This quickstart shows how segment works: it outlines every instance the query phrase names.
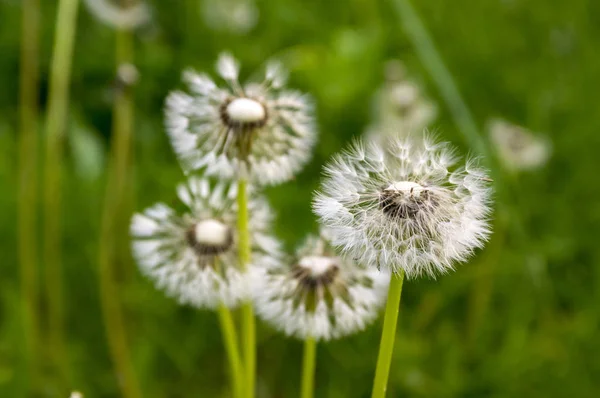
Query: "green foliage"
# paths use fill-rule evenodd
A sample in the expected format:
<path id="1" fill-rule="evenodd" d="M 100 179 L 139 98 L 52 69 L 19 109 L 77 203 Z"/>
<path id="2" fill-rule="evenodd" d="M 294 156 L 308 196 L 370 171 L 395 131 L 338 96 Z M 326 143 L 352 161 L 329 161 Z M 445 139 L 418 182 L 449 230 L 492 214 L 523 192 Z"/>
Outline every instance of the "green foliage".
<path id="1" fill-rule="evenodd" d="M 597 111 L 600 52 L 599 4 L 581 0 L 550 2 L 539 0 L 429 0 L 414 2 L 480 127 L 489 117 L 500 116 L 550 136 L 555 150 L 547 167 L 505 180 L 511 194 L 495 216 L 498 227 L 487 248 L 453 274 L 433 280 L 406 281 L 387 396 L 442 397 L 590 397 L 600 390 L 600 250 L 598 245 L 600 214 L 600 186 L 597 181 L 600 117 Z M 211 71 L 218 52 L 227 48 L 241 60 L 248 76 L 272 56 L 279 57 L 291 70 L 291 85 L 314 95 L 321 138 L 312 162 L 291 182 L 267 190 L 277 216 L 276 232 L 290 249 L 318 227 L 310 208 L 312 192 L 318 185 L 322 164 L 371 123 L 371 98 L 383 81 L 384 62 L 399 57 L 439 106 L 441 115 L 434 127 L 442 137 L 469 151 L 388 2 L 350 1 L 256 1 L 261 12 L 257 26 L 245 35 L 208 30 L 201 16 L 199 0 L 153 1 L 153 24 L 138 33 L 135 52 L 141 79 L 135 89 L 135 210 L 139 210 L 158 201 L 172 201 L 176 183 L 184 179 L 163 129 L 162 106 L 168 91 L 180 87 L 180 71 L 187 66 Z M 63 186 L 63 239 L 69 360 L 72 371 L 72 388 L 83 391 L 86 397 L 118 397 L 118 377 L 113 373 L 100 310 L 96 254 L 110 134 L 114 78 L 114 31 L 96 20 L 82 7 L 79 15 L 71 91 L 71 123 L 67 136 Z M 145 397 L 229 397 L 226 356 L 215 314 L 181 307 L 158 291 L 139 274 L 132 260 L 118 265 L 120 291 L 134 363 Z M 16 244 L 18 92 L 20 1 L 0 0 L 0 253 L 0 397 L 23 397 L 27 391 Z M 370 393 L 381 327 L 380 322 L 360 334 L 317 347 L 316 398 L 368 397 Z M 258 324 L 258 397 L 293 397 L 299 394 L 302 344 Z M 45 104 L 56 2 L 42 0 L 41 101 Z M 33 396 L 57 396 L 54 380 L 44 374 Z"/>

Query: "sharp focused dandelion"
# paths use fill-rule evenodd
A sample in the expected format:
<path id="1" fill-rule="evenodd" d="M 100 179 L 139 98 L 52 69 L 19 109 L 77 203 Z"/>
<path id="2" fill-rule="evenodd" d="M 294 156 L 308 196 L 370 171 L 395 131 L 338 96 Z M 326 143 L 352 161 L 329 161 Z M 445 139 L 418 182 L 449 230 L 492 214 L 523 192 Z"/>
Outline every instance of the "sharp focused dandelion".
<path id="1" fill-rule="evenodd" d="M 143 273 L 155 281 L 156 286 L 182 303 L 202 308 L 216 309 L 221 304 L 233 308 L 250 295 L 248 283 L 249 278 L 241 268 L 237 254 L 236 222 L 237 218 L 235 201 L 237 189 L 237 184 L 214 183 L 206 179 L 191 177 L 188 182 L 178 187 L 178 196 L 185 211 L 179 212 L 162 203 L 157 204 L 134 216 L 131 225 L 131 232 L 133 239 L 133 253 Z M 250 202 L 253 258 L 255 264 L 268 267 L 278 263 L 278 242 L 270 237 L 271 212 L 264 201 L 257 199 Z"/>
<path id="2" fill-rule="evenodd" d="M 184 74 L 184 81 L 189 87 L 191 94 L 179 91 L 173 93 L 167 98 L 166 113 L 166 122 L 171 141 L 184 169 L 190 171 L 199 169 L 206 174 L 228 179 L 233 178 L 245 178 L 262 185 L 269 185 L 289 180 L 310 158 L 315 139 L 315 129 L 310 102 L 306 95 L 282 89 L 287 76 L 279 63 L 271 63 L 267 66 L 264 80 L 260 83 L 250 83 L 243 86 L 239 83 L 239 64 L 230 55 L 222 54 L 217 63 L 217 71 L 227 85 L 222 88 L 206 75 L 187 70 Z"/>
<path id="3" fill-rule="evenodd" d="M 452 270 L 456 262 L 466 260 L 476 248 L 481 247 L 489 235 L 490 189 L 486 172 L 470 160 L 463 166 L 458 166 L 454 151 L 446 144 L 428 138 L 416 140 L 408 139 L 390 140 L 385 148 L 375 144 L 356 143 L 344 153 L 336 157 L 325 169 L 326 178 L 314 203 L 314 208 L 324 224 L 332 230 L 334 244 L 362 264 L 398 272 L 402 271 L 410 278 L 426 275 L 434 277 Z"/>

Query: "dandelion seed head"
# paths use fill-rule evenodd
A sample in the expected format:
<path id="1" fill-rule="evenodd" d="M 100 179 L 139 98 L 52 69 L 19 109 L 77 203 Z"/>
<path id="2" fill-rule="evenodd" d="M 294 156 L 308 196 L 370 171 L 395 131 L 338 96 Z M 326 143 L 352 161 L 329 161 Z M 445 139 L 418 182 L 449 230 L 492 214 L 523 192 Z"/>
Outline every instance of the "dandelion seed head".
<path id="1" fill-rule="evenodd" d="M 552 151 L 550 140 L 545 137 L 534 133 L 522 127 L 512 124 L 500 119 L 493 119 L 488 124 L 489 135 L 493 145 L 497 152 L 500 159 L 506 168 L 510 170 L 533 170 L 541 167 L 547 163 Z"/>
<path id="2" fill-rule="evenodd" d="M 249 203 L 250 218 L 249 223 L 251 237 L 253 262 L 245 272 L 238 259 L 236 224 L 237 226 L 236 184 L 216 183 L 204 178 L 191 177 L 186 183 L 179 186 L 177 192 L 184 209 L 181 213 L 164 204 L 159 203 L 134 216 L 131 223 L 132 247 L 134 256 L 142 272 L 155 282 L 156 286 L 181 303 L 201 308 L 215 309 L 221 304 L 233 307 L 250 297 L 251 282 L 259 266 L 272 266 L 278 263 L 280 244 L 267 233 L 271 228 L 271 211 L 264 201 L 253 196 Z"/>
<path id="3" fill-rule="evenodd" d="M 452 270 L 455 263 L 465 261 L 475 249 L 482 246 L 489 235 L 490 190 L 486 173 L 470 160 L 463 166 L 458 166 L 458 158 L 450 147 L 429 137 L 422 139 L 388 139 L 384 145 L 356 142 L 350 149 L 335 157 L 326 168 L 326 178 L 314 202 L 314 209 L 324 225 L 331 229 L 334 244 L 360 264 L 398 272 L 402 270 L 409 279 L 425 275 L 432 277 Z"/>
<path id="4" fill-rule="evenodd" d="M 257 24 L 259 17 L 259 10 L 254 0 L 202 0 L 201 13 L 208 27 L 216 31 L 227 31 L 236 34 L 243 34 L 253 29 Z"/>
<path id="5" fill-rule="evenodd" d="M 136 29 L 150 22 L 151 18 L 151 12 L 146 2 L 139 0 L 126 7 L 122 6 L 120 2 L 112 0 L 85 0 L 88 10 L 99 20 L 110 26 L 121 29 Z"/>
<path id="6" fill-rule="evenodd" d="M 410 78 L 403 64 L 398 59 L 387 62 L 385 69 L 386 81 L 377 92 L 373 100 L 374 116 L 375 123 L 367 129 L 367 136 L 369 140 L 383 142 L 390 137 L 405 137 L 419 134 L 432 124 L 437 116 L 437 106 L 425 96 L 422 86 L 416 81 Z"/>
<path id="7" fill-rule="evenodd" d="M 267 322 L 285 333 L 302 339 L 312 337 L 318 340 L 328 340 L 351 334 L 363 329 L 376 318 L 379 310 L 385 300 L 389 281 L 389 273 L 360 267 L 352 261 L 336 254 L 331 245 L 328 232 L 323 230 L 320 237 L 310 237 L 286 263 L 282 263 L 275 267 L 264 269 L 255 287 L 255 303 L 258 315 Z"/>
<path id="8" fill-rule="evenodd" d="M 291 179 L 310 158 L 316 135 L 310 102 L 305 95 L 283 89 L 287 75 L 279 63 L 273 62 L 268 64 L 263 82 L 243 85 L 238 82 L 239 64 L 230 54 L 222 54 L 217 61 L 217 71 L 226 84 L 222 89 L 207 75 L 189 71 L 184 72 L 184 79 L 191 93 L 175 92 L 168 96 L 166 106 L 166 125 L 173 146 L 185 172 L 201 169 L 207 175 L 228 179 L 244 177 L 259 185 L 275 184 Z"/>

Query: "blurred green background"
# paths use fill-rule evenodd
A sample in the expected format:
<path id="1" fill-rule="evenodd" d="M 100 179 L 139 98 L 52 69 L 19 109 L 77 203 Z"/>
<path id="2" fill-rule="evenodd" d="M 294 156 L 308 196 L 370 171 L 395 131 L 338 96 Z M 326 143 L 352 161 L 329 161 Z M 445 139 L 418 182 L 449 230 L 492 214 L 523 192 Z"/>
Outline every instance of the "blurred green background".
<path id="1" fill-rule="evenodd" d="M 406 282 L 388 392 L 388 397 L 592 397 L 600 393 L 600 264 L 599 234 L 600 208 L 599 159 L 600 3 L 584 0 L 550 2 L 542 0 L 422 0 L 414 3 L 480 127 L 491 117 L 502 117 L 548 135 L 555 147 L 549 163 L 541 169 L 505 179 L 507 194 L 495 215 L 498 228 L 487 248 L 452 274 L 437 279 Z M 151 0 L 152 20 L 135 33 L 135 63 L 141 76 L 135 90 L 133 209 L 140 210 L 156 201 L 173 201 L 175 184 L 184 179 L 163 129 L 162 105 L 169 90 L 181 87 L 180 74 L 186 65 L 211 72 L 217 55 L 226 48 L 243 62 L 242 76 L 250 76 L 272 57 L 279 57 L 291 71 L 291 86 L 311 94 L 315 98 L 320 137 L 313 160 L 295 180 L 266 191 L 278 215 L 276 232 L 290 249 L 318 226 L 310 209 L 312 191 L 318 187 L 321 168 L 327 159 L 373 122 L 372 96 L 384 82 L 384 65 L 388 59 L 399 59 L 438 107 L 439 117 L 431 127 L 466 153 L 470 151 L 404 30 L 392 1 L 256 0 L 257 23 L 243 33 L 212 16 L 207 24 L 207 0 Z M 45 365 L 45 353 L 40 353 L 41 382 L 30 388 L 25 365 L 16 233 L 18 193 L 18 90 L 21 1 L 0 0 L 0 299 L 0 397 L 67 396 L 64 388 L 81 390 L 87 398 L 120 396 L 107 345 L 99 302 L 97 246 L 110 136 L 115 72 L 115 31 L 92 16 L 83 2 L 78 15 L 62 191 L 63 253 L 70 385 Z M 183 307 L 154 289 L 130 260 L 117 264 L 121 299 L 135 369 L 145 397 L 229 397 L 229 379 L 216 315 Z M 363 333 L 319 346 L 315 397 L 369 397 L 381 327 L 381 320 Z M 258 397 L 294 397 L 298 395 L 302 344 L 260 324 L 258 332 Z M 40 106 L 45 109 L 57 1 L 41 0 Z M 48 333 L 43 323 L 42 338 Z"/>

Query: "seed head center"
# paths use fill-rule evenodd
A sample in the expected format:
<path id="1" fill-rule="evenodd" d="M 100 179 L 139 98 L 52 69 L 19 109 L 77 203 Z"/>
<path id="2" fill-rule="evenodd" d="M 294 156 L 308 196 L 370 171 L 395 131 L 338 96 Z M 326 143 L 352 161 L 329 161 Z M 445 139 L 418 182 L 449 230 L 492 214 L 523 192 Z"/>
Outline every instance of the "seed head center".
<path id="1" fill-rule="evenodd" d="M 421 210 L 429 205 L 431 197 L 429 190 L 416 182 L 408 181 L 399 181 L 391 184 L 380 192 L 379 199 L 379 206 L 383 213 L 390 217 L 407 219 L 408 218 L 414 218 Z"/>
<path id="2" fill-rule="evenodd" d="M 226 105 L 225 112 L 226 119 L 235 124 L 244 125 L 246 124 L 250 125 L 263 123 L 266 117 L 266 111 L 263 105 L 259 102 L 253 99 L 247 98 L 235 98 Z"/>
<path id="3" fill-rule="evenodd" d="M 314 288 L 321 285 L 329 285 L 334 282 L 339 272 L 339 259 L 335 257 L 319 256 L 308 256 L 301 258 L 294 268 L 294 276 L 301 284 L 309 288 Z"/>
<path id="4" fill-rule="evenodd" d="M 401 193 L 407 195 L 419 197 L 420 195 L 425 189 L 423 186 L 415 182 L 409 181 L 402 181 L 398 182 L 395 182 L 385 189 L 384 191 L 392 193 L 392 192 Z"/>
<path id="5" fill-rule="evenodd" d="M 233 235 L 230 227 L 220 221 L 213 219 L 207 219 L 198 222 L 187 230 L 187 240 L 189 245 L 200 255 L 214 255 L 222 253 L 229 249 L 233 242 Z"/>

